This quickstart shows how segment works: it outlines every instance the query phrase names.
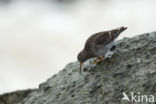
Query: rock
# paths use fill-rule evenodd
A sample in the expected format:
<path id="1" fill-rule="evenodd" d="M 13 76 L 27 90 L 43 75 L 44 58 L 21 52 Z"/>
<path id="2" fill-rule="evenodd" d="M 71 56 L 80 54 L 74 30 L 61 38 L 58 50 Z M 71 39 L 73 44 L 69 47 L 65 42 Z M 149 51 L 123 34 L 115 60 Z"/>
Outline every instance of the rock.
<path id="1" fill-rule="evenodd" d="M 37 91 L 34 89 L 29 89 L 27 90 L 16 91 L 14 92 L 8 93 L 1 95 L 0 96 L 0 104 L 18 104 L 32 92 Z"/>
<path id="2" fill-rule="evenodd" d="M 84 71 L 80 75 L 79 70 L 79 62 L 70 63 L 62 70 L 57 74 L 48 79 L 47 81 L 39 85 L 38 90 L 33 93 L 20 103 L 23 104 L 132 104 L 132 100 L 130 101 L 122 101 L 123 95 L 123 91 L 129 97 L 132 92 L 138 96 L 145 95 L 152 95 L 156 97 L 156 32 L 151 32 L 153 33 L 148 33 L 138 36 L 131 38 L 125 38 L 119 41 L 117 41 L 115 47 L 113 47 L 113 53 L 112 57 L 104 59 L 100 64 L 97 64 L 94 68 L 91 62 L 92 59 L 87 61 L 83 66 Z M 135 104 L 145 104 L 145 102 L 143 103 L 135 102 Z M 149 104 L 154 104 L 153 102 Z"/>

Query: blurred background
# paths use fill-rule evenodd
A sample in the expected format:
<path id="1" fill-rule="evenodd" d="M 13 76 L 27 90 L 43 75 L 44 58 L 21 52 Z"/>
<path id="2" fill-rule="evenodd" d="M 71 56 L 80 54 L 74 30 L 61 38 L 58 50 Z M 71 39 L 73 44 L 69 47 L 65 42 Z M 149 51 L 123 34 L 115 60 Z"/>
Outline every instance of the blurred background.
<path id="1" fill-rule="evenodd" d="M 92 34 L 101 31 L 113 29 L 122 26 L 127 26 L 129 30 L 127 30 L 120 35 L 119 39 L 122 39 L 124 37 L 131 37 L 135 35 L 156 30 L 156 0 L 0 0 L 0 94 L 3 93 L 21 89 L 34 88 L 38 87 L 39 83 L 43 82 L 45 80 L 61 70 L 67 63 L 72 62 L 77 60 L 77 56 L 78 52 L 82 49 L 86 39 Z"/>

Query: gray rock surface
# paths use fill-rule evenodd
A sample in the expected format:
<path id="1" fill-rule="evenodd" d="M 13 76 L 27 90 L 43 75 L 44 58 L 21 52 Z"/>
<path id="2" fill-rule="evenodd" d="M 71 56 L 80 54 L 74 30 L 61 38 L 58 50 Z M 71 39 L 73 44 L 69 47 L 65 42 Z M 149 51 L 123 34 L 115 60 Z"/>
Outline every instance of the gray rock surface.
<path id="1" fill-rule="evenodd" d="M 138 36 L 131 38 L 125 38 L 121 40 L 116 42 L 116 45 L 112 48 L 113 54 L 111 58 L 107 58 L 100 63 L 95 66 L 91 64 L 91 60 L 88 60 L 83 66 L 83 70 L 81 74 L 79 72 L 79 62 L 70 63 L 62 70 L 57 74 L 48 79 L 47 81 L 39 85 L 39 87 L 37 91 L 33 93 L 24 100 L 21 104 L 145 104 L 144 102 L 138 103 L 137 102 L 133 103 L 128 101 L 123 101 L 121 100 L 123 96 L 122 93 L 125 92 L 129 97 L 132 92 L 141 96 L 146 94 L 155 96 L 155 102 L 156 100 L 156 32 L 151 32 L 153 33 L 148 33 Z M 151 103 L 147 102 L 146 104 L 152 104 L 156 104 L 156 103 Z"/>
<path id="2" fill-rule="evenodd" d="M 26 90 L 20 90 L 13 92 L 7 93 L 0 95 L 0 104 L 18 104 L 30 94 L 30 93 L 35 91 L 35 89 L 28 89 Z"/>

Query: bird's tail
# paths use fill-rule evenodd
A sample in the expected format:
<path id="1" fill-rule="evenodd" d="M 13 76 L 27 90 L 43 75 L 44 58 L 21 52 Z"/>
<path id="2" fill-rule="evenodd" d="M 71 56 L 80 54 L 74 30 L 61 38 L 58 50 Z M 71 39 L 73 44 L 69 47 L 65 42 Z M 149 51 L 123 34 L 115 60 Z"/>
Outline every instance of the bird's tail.
<path id="1" fill-rule="evenodd" d="M 123 26 L 118 28 L 119 32 L 122 32 L 128 28 Z"/>
<path id="2" fill-rule="evenodd" d="M 117 28 L 113 30 L 111 30 L 113 37 L 113 39 L 116 39 L 120 34 L 122 32 L 128 28 L 123 26 L 118 28 Z"/>

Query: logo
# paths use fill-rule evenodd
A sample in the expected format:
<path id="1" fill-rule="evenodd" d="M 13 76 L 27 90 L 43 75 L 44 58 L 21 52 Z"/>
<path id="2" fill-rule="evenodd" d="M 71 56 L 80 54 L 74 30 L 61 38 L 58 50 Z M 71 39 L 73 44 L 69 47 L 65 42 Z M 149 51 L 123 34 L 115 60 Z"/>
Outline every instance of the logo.
<path id="1" fill-rule="evenodd" d="M 132 102 L 144 103 L 148 103 L 155 102 L 154 97 L 155 99 L 154 95 L 143 95 L 140 93 L 135 94 L 137 93 L 134 94 L 133 92 L 130 93 L 130 97 L 124 92 L 122 93 L 123 95 L 122 101 L 127 100 L 125 101 Z"/>

